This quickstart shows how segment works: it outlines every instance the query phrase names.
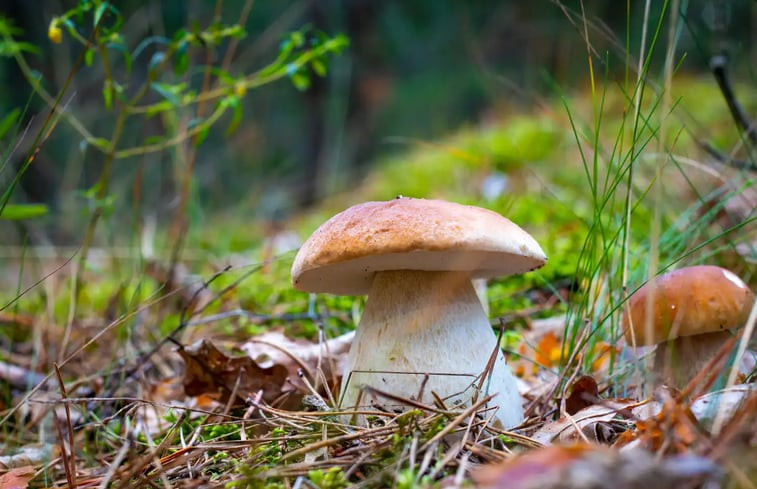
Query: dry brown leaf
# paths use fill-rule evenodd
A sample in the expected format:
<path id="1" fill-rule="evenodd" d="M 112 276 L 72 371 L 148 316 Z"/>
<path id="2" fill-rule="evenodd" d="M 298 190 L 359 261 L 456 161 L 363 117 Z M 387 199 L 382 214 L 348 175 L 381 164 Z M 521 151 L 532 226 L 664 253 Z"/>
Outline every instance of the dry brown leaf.
<path id="1" fill-rule="evenodd" d="M 705 480 L 715 480 L 721 475 L 716 465 L 708 459 L 692 455 L 660 460 L 650 453 L 640 449 L 621 451 L 606 447 L 582 444 L 565 446 L 554 445 L 530 451 L 501 463 L 486 465 L 472 471 L 471 476 L 479 489 L 667 489 L 675 487 L 693 487 L 688 484 Z"/>
<path id="2" fill-rule="evenodd" d="M 236 390 L 236 396 L 242 403 L 247 397 L 256 395 L 257 391 L 262 391 L 262 400 L 268 403 L 272 403 L 294 392 L 294 388 L 287 380 L 289 372 L 285 366 L 277 364 L 267 368 L 260 367 L 250 357 L 231 357 L 222 352 L 209 341 L 200 339 L 192 345 L 178 350 L 186 365 L 184 377 L 184 388 L 187 395 L 194 396 L 218 394 L 224 403 Z"/>
<path id="3" fill-rule="evenodd" d="M 589 406 L 595 404 L 598 397 L 598 385 L 592 376 L 584 375 L 574 381 L 571 387 L 571 392 L 566 401 L 566 409 L 567 413 L 572 415 Z"/>
<path id="4" fill-rule="evenodd" d="M 660 410 L 655 416 L 636 422 L 636 430 L 624 432 L 615 444 L 619 446 L 632 445 L 640 445 L 652 451 L 657 452 L 664 448 L 664 452 L 670 454 L 683 453 L 688 451 L 700 437 L 697 426 L 697 421 L 688 405 L 672 396 L 664 391 L 660 391 L 663 397 Z"/>
<path id="5" fill-rule="evenodd" d="M 34 477 L 35 471 L 34 467 L 30 466 L 25 466 L 12 469 L 8 472 L 0 476 L 0 489 L 26 489 L 29 481 Z"/>

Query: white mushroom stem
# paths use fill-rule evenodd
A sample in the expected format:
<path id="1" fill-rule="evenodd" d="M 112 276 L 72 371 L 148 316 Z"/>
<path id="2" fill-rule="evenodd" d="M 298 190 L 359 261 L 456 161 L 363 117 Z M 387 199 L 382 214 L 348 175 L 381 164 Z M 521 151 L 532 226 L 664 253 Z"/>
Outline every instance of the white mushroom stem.
<path id="1" fill-rule="evenodd" d="M 681 388 L 685 387 L 719 351 L 727 340 L 733 336 L 727 331 L 715 332 L 681 337 L 658 344 L 656 349 L 653 368 L 660 381 L 672 387 Z"/>
<path id="2" fill-rule="evenodd" d="M 498 408 L 494 419 L 509 428 L 520 424 L 523 419 L 521 400 L 515 380 L 497 344 L 497 340 L 467 273 L 456 272 L 386 271 L 376 273 L 360 323 L 345 367 L 342 391 L 342 408 L 379 405 L 391 410 L 408 408 L 373 393 L 361 390 L 361 386 L 370 386 L 397 396 L 416 400 L 429 405 L 433 404 L 432 390 L 451 407 L 468 402 L 476 393 L 475 389 L 492 353 L 497 350 L 496 359 L 490 374 L 484 382 L 482 395 L 497 394 L 488 406 Z"/>

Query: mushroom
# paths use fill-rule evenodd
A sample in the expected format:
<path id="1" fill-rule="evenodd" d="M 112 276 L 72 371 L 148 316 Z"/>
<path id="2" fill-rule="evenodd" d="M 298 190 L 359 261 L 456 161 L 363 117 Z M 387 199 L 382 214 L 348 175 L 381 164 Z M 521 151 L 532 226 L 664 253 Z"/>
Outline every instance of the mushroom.
<path id="1" fill-rule="evenodd" d="M 477 386 L 481 383 L 483 394 L 496 394 L 488 406 L 497 408 L 494 419 L 507 428 L 523 422 L 522 405 L 515 381 L 472 284 L 471 279 L 518 274 L 541 267 L 547 261 L 543 251 L 531 236 L 509 220 L 490 210 L 443 201 L 400 197 L 390 201 L 358 204 L 336 215 L 320 226 L 299 250 L 292 268 L 293 286 L 302 291 L 369 296 L 345 365 L 340 398 L 342 409 L 379 405 L 385 409 L 403 410 L 366 386 L 401 397 L 433 405 L 433 391 L 450 406 L 468 402 L 478 393 Z M 496 358 L 491 369 L 487 370 L 487 363 L 496 350 Z"/>
<path id="2" fill-rule="evenodd" d="M 628 344 L 640 346 L 657 344 L 653 369 L 659 379 L 670 386 L 678 388 L 685 386 L 718 351 L 731 335 L 730 331 L 745 324 L 754 301 L 754 294 L 740 278 L 728 270 L 714 266 L 701 265 L 684 268 L 664 274 L 656 278 L 653 289 L 651 283 L 647 283 L 636 291 L 628 300 L 628 307 L 623 318 L 623 327 Z"/>

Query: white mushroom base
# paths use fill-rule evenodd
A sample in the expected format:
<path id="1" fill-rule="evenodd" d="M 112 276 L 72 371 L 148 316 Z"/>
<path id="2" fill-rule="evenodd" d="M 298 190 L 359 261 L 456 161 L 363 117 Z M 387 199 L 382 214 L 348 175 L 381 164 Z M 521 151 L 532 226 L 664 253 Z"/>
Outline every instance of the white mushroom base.
<path id="1" fill-rule="evenodd" d="M 496 360 L 490 374 L 484 381 L 479 398 L 491 393 L 496 395 L 486 407 L 497 408 L 493 420 L 505 428 L 515 427 L 523 421 L 522 403 L 515 380 L 497 344 L 497 340 L 467 273 L 459 272 L 387 271 L 377 272 L 345 366 L 341 396 L 341 409 L 364 409 L 378 406 L 387 411 L 401 411 L 410 407 L 361 388 L 368 386 L 395 396 L 414 400 L 433 406 L 435 392 L 451 408 L 468 404 L 476 394 L 479 381 L 493 351 L 497 351 Z"/>

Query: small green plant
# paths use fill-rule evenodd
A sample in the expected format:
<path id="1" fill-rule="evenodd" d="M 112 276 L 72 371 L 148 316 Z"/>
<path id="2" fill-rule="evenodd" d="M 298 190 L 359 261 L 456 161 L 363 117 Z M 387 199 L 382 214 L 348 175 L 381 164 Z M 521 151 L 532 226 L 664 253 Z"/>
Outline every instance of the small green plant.
<path id="1" fill-rule="evenodd" d="M 341 489 L 349 486 L 349 484 L 345 477 L 342 469 L 338 467 L 333 467 L 325 471 L 320 469 L 308 471 L 308 477 L 313 484 L 320 489 Z"/>
<path id="2" fill-rule="evenodd" d="M 330 57 L 341 52 L 349 43 L 344 35 L 330 36 L 310 26 L 290 32 L 280 43 L 277 56 L 266 65 L 250 73 L 236 74 L 229 69 L 229 63 L 239 42 L 246 34 L 241 22 L 229 24 L 214 19 L 205 26 L 180 29 L 168 36 L 153 36 L 142 39 L 127 39 L 123 31 L 124 15 L 114 3 L 102 0 L 80 0 L 74 7 L 51 19 L 47 36 L 54 45 L 69 41 L 80 54 L 69 79 L 79 70 L 101 71 L 101 105 L 108 122 L 99 121 L 96 127 L 89 127 L 72 111 L 62 108 L 59 103 L 68 86 L 68 82 L 55 97 L 49 92 L 46 85 L 28 63 L 25 56 L 38 52 L 38 48 L 18 39 L 23 33 L 8 20 L 0 17 L 0 55 L 13 58 L 36 95 L 44 101 L 55 115 L 68 123 L 80 135 L 82 151 L 99 153 L 101 160 L 101 171 L 97 183 L 79 193 L 88 203 L 88 219 L 78 260 L 81 270 L 86 267 L 88 252 L 93 243 L 98 222 L 110 214 L 118 197 L 110 193 L 115 162 L 140 158 L 156 153 L 164 153 L 182 145 L 187 147 L 185 159 L 176 164 L 184 170 L 177 176 L 179 199 L 171 235 L 174 241 L 174 257 L 181 248 L 181 240 L 186 230 L 186 214 L 192 186 L 194 162 L 197 150 L 216 126 L 227 120 L 225 134 L 233 133 L 242 121 L 243 111 L 242 99 L 249 90 L 256 89 L 282 79 L 288 79 L 299 90 L 307 90 L 313 76 L 326 76 Z M 44 208 L 11 208 L 3 213 L 14 184 L 0 200 L 0 215 L 17 218 L 44 213 Z M 147 121 L 158 119 L 165 131 L 136 137 L 129 133 L 129 127 L 149 126 Z M 7 128 L 15 121 L 6 117 L 0 128 Z M 195 64 L 197 59 L 206 59 L 205 63 Z M 23 172 L 23 168 L 16 177 L 14 185 Z M 33 158 L 33 154 L 28 157 L 27 166 Z"/>

